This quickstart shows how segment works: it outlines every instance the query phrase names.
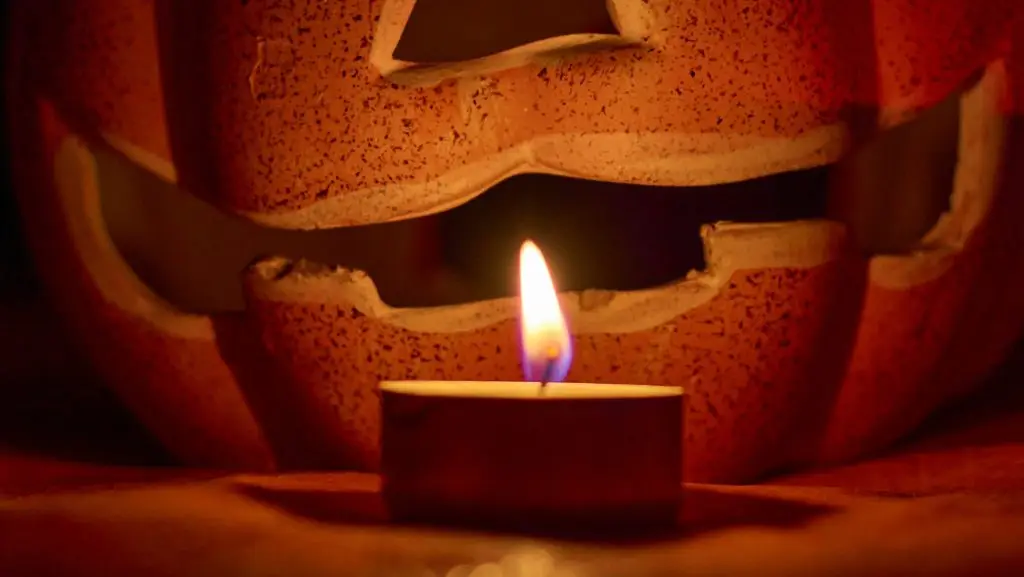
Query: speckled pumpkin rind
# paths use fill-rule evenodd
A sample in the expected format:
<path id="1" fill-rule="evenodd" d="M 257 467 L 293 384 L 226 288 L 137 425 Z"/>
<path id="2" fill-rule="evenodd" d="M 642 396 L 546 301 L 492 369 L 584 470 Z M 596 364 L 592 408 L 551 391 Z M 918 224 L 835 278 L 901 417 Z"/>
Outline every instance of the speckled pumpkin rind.
<path id="1" fill-rule="evenodd" d="M 201 188 L 223 205 L 284 226 L 312 226 L 312 222 L 271 220 L 269 215 L 305 208 L 324 200 L 360 192 L 362 204 L 350 214 L 315 213 L 321 224 L 349 224 L 409 216 L 458 200 L 480 182 L 464 182 L 436 191 L 428 183 L 458 168 L 477 163 L 477 181 L 487 172 L 491 180 L 525 162 L 598 179 L 669 183 L 669 176 L 653 177 L 600 161 L 610 155 L 647 162 L 656 158 L 736 151 L 772 138 L 794 138 L 838 121 L 838 109 L 846 99 L 842 67 L 829 39 L 838 18 L 806 3 L 792 11 L 789 1 L 747 2 L 738 6 L 709 3 L 681 9 L 671 0 L 643 2 L 654 18 L 650 47 L 584 55 L 547 66 L 538 65 L 425 87 L 401 87 L 388 82 L 370 64 L 371 50 L 384 2 L 349 1 L 325 4 L 304 0 L 284 5 L 259 0 L 245 3 L 183 3 L 181 10 L 194 12 L 207 25 L 196 31 L 190 19 L 179 19 L 205 50 L 209 84 L 193 86 L 191 100 L 209 109 L 204 141 L 213 144 L 181 160 L 183 173 L 211 158 L 218 177 Z M 539 138 L 530 157 L 501 158 L 512 148 Z M 427 192 L 398 194 L 399 185 L 426 185 Z M 615 144 L 594 144 L 598 137 L 616 138 Z"/>
<path id="2" fill-rule="evenodd" d="M 169 165 L 171 157 L 164 96 L 154 0 L 44 0 L 27 3 L 20 11 L 29 17 L 18 25 L 28 26 L 31 31 L 28 35 L 33 57 L 33 72 L 47 96 L 57 100 L 63 109 L 74 114 L 71 120 L 86 130 L 104 133 L 125 153 L 137 149 Z M 138 155 L 130 154 L 134 160 L 153 166 Z"/>
<path id="3" fill-rule="evenodd" d="M 987 215 L 986 226 L 980 230 L 976 255 L 978 272 L 972 279 L 972 293 L 970 303 L 957 330 L 956 339 L 944 361 L 936 370 L 936 374 L 953 382 L 951 389 L 963 392 L 965 385 L 977 382 L 1004 357 L 1007 348 L 1021 333 L 1024 305 L 1021 288 L 1024 284 L 1024 227 L 1020 227 L 1020 215 L 1024 214 L 1024 126 L 1019 114 L 1024 108 L 1024 15 L 1018 14 L 1014 23 L 1016 31 L 1013 56 L 1006 61 L 1009 82 L 1007 98 L 1001 104 L 1013 106 L 1017 113 L 1008 118 L 1006 137 L 995 208 Z"/>
<path id="4" fill-rule="evenodd" d="M 1005 148 L 1011 155 L 1018 152 L 1015 146 L 1003 147 L 1005 122 L 994 106 L 1004 89 L 1002 67 L 996 64 L 980 85 L 962 100 L 962 137 L 951 211 L 929 235 L 937 248 L 909 256 L 877 258 L 868 263 L 830 252 L 825 265 L 796 268 L 759 268 L 769 261 L 779 239 L 766 236 L 731 248 L 730 257 L 749 256 L 714 298 L 654 328 L 580 331 L 575 338 L 576 357 L 569 380 L 684 385 L 690 394 L 687 440 L 687 476 L 692 480 L 745 481 L 772 470 L 800 463 L 850 458 L 881 447 L 909 431 L 939 405 L 976 387 L 1024 325 L 1024 308 L 1005 287 L 1019 281 L 1018 255 L 1009 255 L 1022 241 L 1011 215 L 1018 214 L 1020 200 L 1006 192 L 1016 186 L 1014 178 L 999 180 L 996 159 Z M 339 413 L 318 415 L 328 422 L 341 420 L 346 446 L 357 447 L 359 466 L 375 467 L 376 403 L 372 384 L 378 379 L 424 378 L 484 380 L 517 378 L 518 370 L 515 325 L 511 319 L 468 331 L 408 330 L 366 313 L 322 286 L 295 298 L 258 289 L 284 277 L 249 274 L 250 308 L 270 350 L 303 396 L 329 402 Z M 826 240 L 786 224 L 776 225 L 809 246 Z M 352 337 L 361 343 L 355 351 L 343 344 Z M 332 344 L 316 347 L 308 338 Z M 711 253 L 717 263 L 726 253 Z M 754 246 L 764 253 L 749 257 Z"/>
<path id="5" fill-rule="evenodd" d="M 397 88 L 383 81 L 358 57 L 369 21 L 299 8 L 367 8 L 368 4 L 295 2 L 295 10 L 253 0 L 243 9 L 239 3 L 180 2 L 179 22 L 190 28 L 168 44 L 179 62 L 211 62 L 209 70 L 178 70 L 168 85 L 179 149 L 199 193 L 232 209 L 282 213 L 341 196 L 368 182 L 392 185 L 426 180 L 449 169 L 505 150 L 532 125 L 557 138 L 545 141 L 548 167 L 578 173 L 596 169 L 585 138 L 562 139 L 564 126 L 588 126 L 577 113 L 591 104 L 580 98 L 569 107 L 549 93 L 617 98 L 626 85 L 599 83 L 611 77 L 610 55 L 597 53 L 554 67 L 529 67 L 428 89 Z M 710 302 L 632 342 L 630 334 L 578 336 L 575 380 L 618 380 L 684 375 L 689 392 L 711 391 L 701 410 L 691 406 L 691 421 L 705 427 L 686 440 L 706 455 L 687 472 L 698 479 L 736 480 L 811 456 L 824 420 L 833 418 L 822 453 L 828 457 L 851 455 L 894 439 L 933 406 L 974 386 L 1019 331 L 1022 315 L 1020 250 L 1020 143 L 1009 148 L 1006 178 L 997 209 L 943 277 L 908 289 L 869 284 L 861 320 L 850 320 L 858 269 L 846 268 L 804 290 L 852 326 L 837 331 L 840 339 L 857 337 L 845 376 L 846 363 L 810 355 L 835 335 L 820 328 L 797 352 L 757 353 L 767 340 L 745 332 L 718 334 L 708 327 L 735 326 L 741 306 L 714 301 L 718 322 L 700 316 Z M 321 438 L 338 440 L 331 463 L 373 463 L 371 423 L 363 418 L 373 394 L 353 398 L 369 381 L 357 372 L 384 366 L 370 353 L 375 339 L 399 341 L 408 360 L 422 337 L 441 357 L 401 368 L 429 375 L 470 374 L 469 378 L 518 378 L 515 331 L 510 322 L 483 331 L 484 342 L 459 343 L 427 335 L 400 334 L 339 304 L 285 303 L 253 298 L 250 319 L 214 323 L 221 335 L 194 340 L 160 330 L 106 299 L 75 252 L 53 194 L 39 188 L 53 173 L 28 159 L 20 164 L 36 171 L 21 193 L 27 226 L 44 277 L 93 361 L 138 414 L 180 456 L 196 464 L 265 468 L 274 462 L 238 382 L 261 374 L 268 397 L 285 398 L 293 385 L 301 402 L 293 415 L 283 406 L 281 422 L 301 429 L 305 417 L 329 430 L 306 445 L 286 442 L 280 429 L 269 436 L 298 454 Z M 701 31 L 686 48 L 692 69 L 657 103 L 642 101 L 662 122 L 721 133 L 741 144 L 748 135 L 795 134 L 832 119 L 844 99 L 914 107 L 937 101 L 981 62 L 1005 51 L 1008 25 L 1022 30 L 1018 3 L 922 2 L 903 0 L 874 7 L 875 39 L 870 39 L 850 2 L 823 12 L 806 2 L 780 16 L 770 3 L 731 4 L 728 12 L 708 17 L 721 3 L 696 3 L 687 10 L 687 28 Z M 39 6 L 35 49 L 44 56 L 37 72 L 43 88 L 75 107 L 76 120 L 160 156 L 169 156 L 153 22 L 176 14 L 153 16 L 153 2 L 47 0 Z M 765 282 L 750 308 L 768 319 L 795 293 L 773 290 L 778 273 L 804 274 L 806 269 L 737 272 L 729 292 L 755 277 Z M 667 357 L 623 365 L 587 356 L 613 354 L 615 344 L 644 353 L 669 343 L 694 360 L 685 372 Z M 621 97 L 611 107 L 615 115 L 595 115 L 594 125 L 611 134 L 640 121 Z M 391 217 L 423 207 L 381 192 L 367 212 Z M 642 53 L 624 74 L 671 78 L 676 68 L 651 66 L 658 51 Z M 242 339 L 250 320 L 285 376 L 277 381 L 262 360 L 263 349 Z M 877 44 L 880 84 L 843 85 L 863 81 L 864 56 Z M 765 121 L 749 112 L 745 94 L 778 96 Z M 780 17 L 774 27 L 741 36 L 726 29 L 731 23 Z M 300 21 L 333 36 L 314 51 L 295 25 Z M 765 49 L 777 78 L 739 70 L 737 62 L 756 64 Z M 781 58 L 790 58 L 814 73 L 806 79 L 780 73 Z M 1020 111 L 1021 58 L 1008 61 Z M 370 340 L 329 343 L 339 327 Z M 379 164 L 373 177 L 358 173 L 365 153 Z M 762 420 L 739 415 L 781 413 L 766 434 Z M 799 41 L 823 41 L 812 55 L 798 51 Z M 773 336 L 789 325 L 776 319 L 760 330 Z M 49 133 L 50 159 L 66 133 Z M 245 358 L 243 379 L 224 358 Z M 474 134 L 467 127 L 484 127 L 486 120 L 513 119 Z M 381 149 L 381 141 L 400 147 L 422 142 L 427 149 Z M 777 375 L 803 378 L 780 391 Z M 830 49 L 837 44 L 862 47 L 860 55 Z M 206 117 L 224 121 L 190 133 Z M 523 98 L 545 115 L 520 110 Z M 350 59 L 324 60 L 349 48 Z M 268 430 L 272 417 L 263 412 L 259 422 Z M 795 446 L 794 454 L 774 453 L 781 446 Z M 765 87 L 742 84 L 765 76 Z M 738 292 L 725 303 L 748 302 Z M 704 46 L 703 62 L 691 57 Z"/>
<path id="6" fill-rule="evenodd" d="M 883 448 L 919 425 L 937 407 L 976 389 L 1020 334 L 1024 321 L 1024 302 L 1018 290 L 1024 280 L 1024 257 L 1019 249 L 1024 243 L 1018 222 L 1006 222 L 1005 215 L 1024 214 L 1024 204 L 1020 201 L 1018 176 L 1016 189 L 1000 195 L 987 227 L 976 236 L 944 276 L 919 286 L 897 290 L 872 285 L 868 290 L 857 338 L 841 393 L 830 415 L 828 433 L 822 440 L 822 460 L 840 461 Z"/>
<path id="7" fill-rule="evenodd" d="M 963 84 L 964 80 L 989 62 L 1005 57 L 1014 19 L 1022 15 L 1021 4 L 1015 0 L 994 0 L 983 4 L 966 0 L 886 0 L 870 2 L 874 23 L 877 48 L 878 90 L 877 102 L 887 107 L 920 108 L 936 104 Z"/>
<path id="8" fill-rule="evenodd" d="M 652 18 L 647 47 L 620 54 L 600 53 L 422 88 L 398 87 L 382 79 L 369 60 L 384 4 L 405 4 L 413 0 L 314 2 L 176 2 L 161 10 L 154 0 L 48 0 L 34 3 L 28 23 L 39 78 L 51 97 L 60 98 L 87 128 L 102 131 L 123 151 L 167 178 L 178 175 L 170 159 L 184 166 L 187 189 L 232 210 L 285 227 L 359 223 L 407 216 L 445 206 L 481 189 L 517 164 L 543 159 L 538 168 L 602 179 L 670 183 L 678 173 L 650 174 L 652 158 L 757 147 L 756 137 L 794 137 L 837 122 L 842 106 L 850 102 L 916 109 L 938 102 L 984 63 L 1006 55 L 1022 6 L 1013 0 L 978 3 L 967 0 L 858 3 L 746 1 L 734 5 L 701 0 L 680 8 L 670 0 L 644 2 L 641 10 Z M 805 145 L 758 167 L 763 172 L 789 169 L 838 153 L 836 147 L 812 153 Z M 473 161 L 491 177 L 457 181 L 464 190 L 429 183 Z M 358 203 L 297 214 L 300 209 L 362 190 Z M 737 159 L 721 165 L 709 178 L 748 178 Z M 498 158 L 529 139 L 540 139 L 531 154 Z M 415 185 L 400 201 L 380 191 L 400 184 Z M 638 164 L 633 171 L 603 161 L 610 155 Z"/>
<path id="9" fill-rule="evenodd" d="M 815 130 L 837 126 L 843 106 L 852 102 L 901 108 L 921 107 L 937 102 L 989 60 L 1002 54 L 1014 5 L 1008 0 L 981 9 L 966 1 L 926 3 L 904 0 L 873 10 L 855 3 L 698 2 L 682 7 L 670 0 L 636 3 L 652 22 L 644 47 L 583 55 L 425 87 L 393 85 L 371 66 L 371 54 L 384 8 L 412 1 L 319 3 L 303 0 L 285 5 L 258 0 L 246 3 L 181 3 L 177 36 L 193 33 L 209 70 L 175 76 L 175 94 L 210 122 L 192 135 L 213 147 L 196 149 L 180 159 L 184 171 L 205 180 L 195 188 L 223 206 L 274 225 L 303 227 L 371 222 L 421 214 L 459 202 L 512 170 L 547 170 L 606 180 L 686 184 L 698 174 L 711 181 L 751 177 L 752 162 L 761 174 L 829 161 L 840 149 L 825 144 L 842 133 L 814 137 Z M 770 142 L 779 158 L 754 160 L 743 155 Z M 656 158 L 692 159 L 685 172 L 657 165 Z"/>
<path id="10" fill-rule="evenodd" d="M 177 457 L 191 465 L 258 470 L 273 469 L 275 460 L 231 369 L 224 359 L 225 353 L 211 331 L 206 337 L 193 338 L 168 332 L 148 320 L 131 314 L 103 295 L 84 260 L 72 232 L 76 227 L 67 217 L 54 182 L 55 170 L 73 171 L 67 164 L 89 159 L 68 149 L 71 135 L 51 105 L 39 103 L 37 122 L 26 121 L 19 131 L 26 151 L 37 151 L 38 157 L 23 153 L 18 173 L 24 221 L 36 262 L 46 264 L 38 268 L 69 327 L 102 378 L 137 416 Z M 66 172 L 64 178 L 77 178 Z"/>
<path id="11" fill-rule="evenodd" d="M 972 274 L 980 263 L 969 255 L 957 257 L 952 269 L 939 278 L 922 285 L 896 290 L 869 284 L 858 326 L 855 330 L 855 342 L 844 372 L 835 403 L 830 409 L 827 431 L 821 440 L 821 458 L 827 461 L 845 460 L 883 447 L 914 428 L 941 403 L 949 399 L 957 390 L 937 372 L 958 330 L 972 292 Z"/>
<path id="12" fill-rule="evenodd" d="M 653 329 L 629 333 L 575 335 L 575 361 L 567 380 L 577 382 L 603 382 L 685 386 L 689 399 L 685 445 L 686 478 L 692 480 L 745 479 L 786 464 L 796 455 L 785 448 L 813 437 L 823 424 L 812 416 L 820 414 L 834 393 L 824 376 L 843 354 L 839 346 L 834 360 L 818 346 L 829 335 L 822 310 L 856 310 L 857 295 L 846 289 L 859 268 L 855 263 L 832 262 L 819 267 L 738 272 L 713 300 Z M 265 347 L 296 394 L 310 399 L 309 405 L 330 407 L 330 411 L 310 415 L 309 419 L 327 419 L 332 436 L 324 441 L 346 446 L 353 461 L 336 465 L 377 468 L 380 427 L 377 383 L 382 380 L 425 379 L 452 380 L 521 380 L 516 319 L 512 318 L 463 332 L 417 332 L 365 315 L 349 303 L 327 295 L 318 302 L 273 300 L 252 289 L 253 283 L 272 282 L 249 273 L 249 313 L 260 330 Z"/>
<path id="13" fill-rule="evenodd" d="M 949 240 L 953 241 L 950 250 L 937 250 L 934 263 L 942 273 L 918 283 L 892 285 L 892 272 L 911 269 L 927 256 L 883 257 L 873 262 L 859 328 L 840 395 L 830 416 L 828 433 L 822 440 L 822 459 L 829 461 L 843 460 L 882 448 L 917 426 L 935 408 L 977 388 L 1024 329 L 1024 301 L 1019 288 L 1024 281 L 1024 232 L 1018 221 L 1024 210 L 1024 197 L 1020 193 L 1022 179 L 1019 159 L 1023 151 L 1020 120 L 998 116 L 998 100 L 1005 96 L 1004 64 L 993 67 L 978 90 L 964 99 L 960 148 Z"/>

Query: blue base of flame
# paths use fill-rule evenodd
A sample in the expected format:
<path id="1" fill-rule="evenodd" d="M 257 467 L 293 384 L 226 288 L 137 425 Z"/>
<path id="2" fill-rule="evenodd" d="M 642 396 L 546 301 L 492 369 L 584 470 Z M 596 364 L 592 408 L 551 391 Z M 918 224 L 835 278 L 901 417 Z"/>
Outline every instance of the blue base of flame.
<path id="1" fill-rule="evenodd" d="M 564 345 L 560 346 L 560 354 L 551 364 L 550 371 L 548 367 L 549 360 L 541 355 L 530 355 L 523 336 L 524 332 L 520 326 L 520 340 L 521 364 L 524 379 L 529 382 L 541 382 L 547 375 L 547 382 L 561 382 L 566 379 L 572 363 L 573 353 L 571 341 L 567 341 Z"/>

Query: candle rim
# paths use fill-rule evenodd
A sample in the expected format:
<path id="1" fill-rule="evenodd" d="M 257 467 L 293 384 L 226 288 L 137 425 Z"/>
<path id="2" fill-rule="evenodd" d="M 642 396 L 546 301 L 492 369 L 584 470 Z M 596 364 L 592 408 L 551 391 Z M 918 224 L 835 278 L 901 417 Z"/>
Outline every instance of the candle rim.
<path id="1" fill-rule="evenodd" d="M 420 396 L 451 398 L 535 399 L 576 399 L 585 400 L 608 399 L 633 399 L 679 397 L 684 396 L 684 388 L 677 386 L 630 384 L 560 382 L 549 383 L 545 387 L 542 395 L 540 383 L 527 381 L 483 381 L 461 380 L 388 380 L 379 382 L 379 387 L 382 392 L 387 392 Z M 488 387 L 469 387 L 465 385 L 485 385 Z"/>

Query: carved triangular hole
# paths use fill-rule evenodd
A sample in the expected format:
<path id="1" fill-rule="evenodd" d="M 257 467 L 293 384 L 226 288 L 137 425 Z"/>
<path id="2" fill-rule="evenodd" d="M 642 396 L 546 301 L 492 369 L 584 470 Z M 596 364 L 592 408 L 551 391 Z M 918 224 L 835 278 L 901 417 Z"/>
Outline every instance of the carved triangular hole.
<path id="1" fill-rule="evenodd" d="M 427 64 L 465 61 L 489 56 L 537 41 L 566 35 L 585 34 L 617 35 L 618 31 L 609 12 L 606 0 L 417 0 L 393 54 L 395 60 Z"/>

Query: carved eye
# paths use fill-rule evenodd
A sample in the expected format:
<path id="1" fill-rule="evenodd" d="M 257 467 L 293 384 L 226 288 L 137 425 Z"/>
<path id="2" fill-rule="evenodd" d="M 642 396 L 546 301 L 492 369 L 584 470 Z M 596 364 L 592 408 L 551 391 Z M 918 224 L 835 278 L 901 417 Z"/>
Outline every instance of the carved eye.
<path id="1" fill-rule="evenodd" d="M 604 0 L 417 0 L 393 54 L 396 60 L 421 63 L 459 62 L 494 55 L 513 48 L 556 37 L 580 34 L 618 36 L 618 31 Z"/>
<path id="2" fill-rule="evenodd" d="M 374 43 L 372 61 L 382 75 L 397 83 L 408 84 L 434 83 L 451 77 L 483 74 L 516 67 L 546 58 L 587 50 L 635 45 L 645 41 L 652 21 L 647 7 L 642 0 L 390 0 L 384 7 Z"/>

